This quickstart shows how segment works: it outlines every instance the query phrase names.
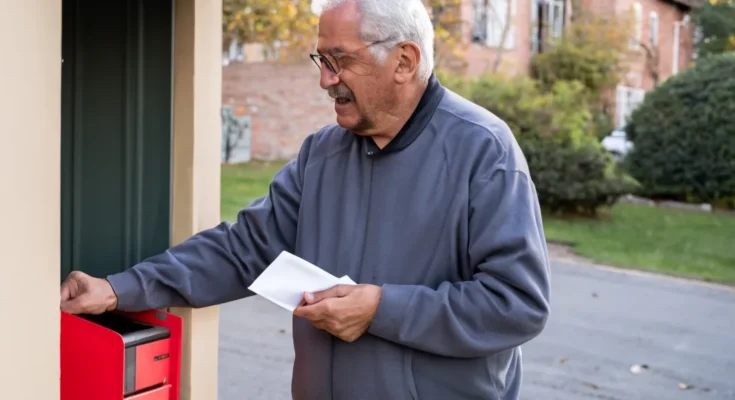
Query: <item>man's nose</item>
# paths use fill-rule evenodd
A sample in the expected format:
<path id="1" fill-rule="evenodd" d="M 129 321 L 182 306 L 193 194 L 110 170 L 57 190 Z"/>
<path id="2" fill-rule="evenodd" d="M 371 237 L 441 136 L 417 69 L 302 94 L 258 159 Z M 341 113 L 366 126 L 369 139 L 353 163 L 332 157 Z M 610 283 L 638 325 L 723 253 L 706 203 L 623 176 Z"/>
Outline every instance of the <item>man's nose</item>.
<path id="1" fill-rule="evenodd" d="M 339 76 L 331 71 L 329 68 L 324 65 L 320 69 L 320 84 L 321 88 L 325 90 L 339 83 Z"/>

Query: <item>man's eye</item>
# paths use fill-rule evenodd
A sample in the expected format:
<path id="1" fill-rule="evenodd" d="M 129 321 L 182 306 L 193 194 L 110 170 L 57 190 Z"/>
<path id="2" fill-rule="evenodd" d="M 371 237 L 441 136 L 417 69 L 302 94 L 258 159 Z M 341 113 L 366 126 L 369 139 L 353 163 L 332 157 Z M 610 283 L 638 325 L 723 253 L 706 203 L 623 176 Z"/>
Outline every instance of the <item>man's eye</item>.
<path id="1" fill-rule="evenodd" d="M 347 57 L 341 57 L 339 58 L 335 58 L 336 65 L 337 64 L 343 66 L 349 65 L 351 62 L 351 58 Z"/>

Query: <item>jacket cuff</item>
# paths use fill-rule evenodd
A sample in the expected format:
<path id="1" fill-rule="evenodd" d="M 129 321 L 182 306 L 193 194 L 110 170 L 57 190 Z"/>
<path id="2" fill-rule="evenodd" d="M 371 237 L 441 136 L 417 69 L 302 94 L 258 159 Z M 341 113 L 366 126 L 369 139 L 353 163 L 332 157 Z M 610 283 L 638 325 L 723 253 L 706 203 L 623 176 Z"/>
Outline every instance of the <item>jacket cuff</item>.
<path id="1" fill-rule="evenodd" d="M 388 340 L 395 340 L 399 337 L 405 310 L 412 296 L 412 289 L 408 286 L 403 285 L 383 284 L 381 296 L 377 310 L 368 329 L 368 333 L 381 337 Z"/>
<path id="2" fill-rule="evenodd" d="M 110 284 L 117 298 L 117 305 L 116 309 L 122 311 L 135 311 L 136 301 L 139 297 L 142 291 L 142 287 L 134 275 L 129 271 L 125 271 L 117 274 L 107 276 L 106 279 Z"/>

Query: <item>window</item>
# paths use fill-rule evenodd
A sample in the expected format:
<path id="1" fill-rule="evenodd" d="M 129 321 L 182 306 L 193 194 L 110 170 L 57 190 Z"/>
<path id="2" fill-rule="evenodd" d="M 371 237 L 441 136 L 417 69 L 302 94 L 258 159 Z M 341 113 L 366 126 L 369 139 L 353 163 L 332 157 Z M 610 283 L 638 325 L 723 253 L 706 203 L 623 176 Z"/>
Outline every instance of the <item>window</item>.
<path id="1" fill-rule="evenodd" d="M 638 107 L 645 97 L 645 90 L 636 88 L 619 85 L 616 90 L 616 127 L 620 128 L 626 125 L 627 119 L 634 110 Z"/>
<path id="2" fill-rule="evenodd" d="M 535 52 L 541 52 L 545 43 L 548 38 L 557 38 L 562 36 L 565 24 L 565 11 L 566 0 L 531 0 L 531 49 Z"/>
<path id="3" fill-rule="evenodd" d="M 659 40 L 658 36 L 659 28 L 659 18 L 657 12 L 651 12 L 649 16 L 649 38 L 651 46 L 657 46 Z"/>
<path id="4" fill-rule="evenodd" d="M 548 28 L 550 37 L 555 37 L 553 38 L 561 37 L 563 33 L 564 23 L 564 0 L 552 0 L 545 2 L 548 9 L 546 24 Z"/>
<path id="5" fill-rule="evenodd" d="M 473 42 L 487 42 L 487 11 L 488 7 L 484 3 L 488 0 L 473 0 L 472 5 L 473 20 L 472 37 Z"/>
<path id="6" fill-rule="evenodd" d="M 634 50 L 638 49 L 641 42 L 642 36 L 642 7 L 640 3 L 636 2 L 633 6 L 634 30 L 633 37 L 629 41 L 629 48 Z"/>
<path id="7" fill-rule="evenodd" d="M 500 47 L 504 31 L 507 25 L 508 31 L 503 46 L 506 49 L 512 49 L 515 44 L 515 29 L 514 18 L 516 14 L 516 5 L 518 0 L 473 0 L 473 41 L 478 42 L 483 42 L 491 47 Z"/>

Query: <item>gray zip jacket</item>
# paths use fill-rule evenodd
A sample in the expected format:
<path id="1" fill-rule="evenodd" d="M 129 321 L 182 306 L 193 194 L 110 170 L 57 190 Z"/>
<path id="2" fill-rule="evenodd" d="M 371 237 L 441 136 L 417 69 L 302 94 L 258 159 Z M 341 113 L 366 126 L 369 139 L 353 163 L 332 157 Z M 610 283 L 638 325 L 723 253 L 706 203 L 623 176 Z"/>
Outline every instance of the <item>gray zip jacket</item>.
<path id="1" fill-rule="evenodd" d="M 380 150 L 370 138 L 357 136 L 333 124 L 306 138 L 298 155 L 276 175 L 267 194 L 239 212 L 236 223 L 223 223 L 127 270 L 107 277 L 118 297 L 120 310 L 134 311 L 172 306 L 204 307 L 251 296 L 247 288 L 284 249 L 339 277 L 348 275 L 356 282 L 383 286 L 379 307 L 367 333 L 353 343 L 345 342 L 299 318 L 293 317 L 294 363 L 291 395 L 297 400 L 382 400 L 519 399 L 522 376 L 521 345 L 540 334 L 549 316 L 550 269 L 538 200 L 524 157 L 507 125 L 488 111 L 447 90 L 433 77 L 410 121 L 389 145 Z"/>

